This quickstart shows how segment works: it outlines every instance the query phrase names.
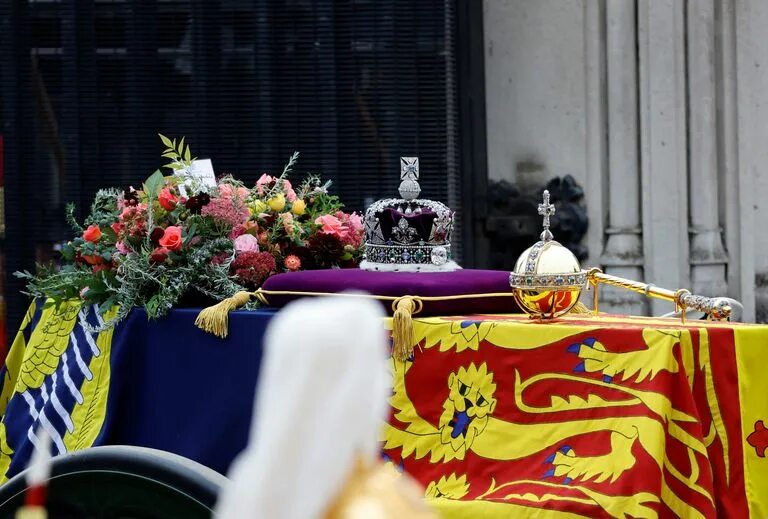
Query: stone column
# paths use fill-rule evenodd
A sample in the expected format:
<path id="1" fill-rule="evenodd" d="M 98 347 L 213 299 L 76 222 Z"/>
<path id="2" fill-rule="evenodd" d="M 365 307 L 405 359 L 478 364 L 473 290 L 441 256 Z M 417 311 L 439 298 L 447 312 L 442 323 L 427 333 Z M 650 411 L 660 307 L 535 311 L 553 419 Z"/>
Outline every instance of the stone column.
<path id="1" fill-rule="evenodd" d="M 765 231 L 765 224 L 768 220 L 768 206 L 762 202 L 768 197 L 768 177 L 765 173 L 768 162 L 768 129 L 765 124 L 768 119 L 768 40 L 765 33 L 768 26 L 768 4 L 763 0 L 731 0 L 723 3 L 725 13 L 730 6 L 733 16 L 733 24 L 724 35 L 733 35 L 734 89 L 734 118 L 736 158 L 733 169 L 738 173 L 731 177 L 726 185 L 734 191 L 734 195 L 728 203 L 736 212 L 732 228 L 738 229 L 738 238 L 731 240 L 730 249 L 734 259 L 739 261 L 738 277 L 734 280 L 739 289 L 738 296 L 745 306 L 745 321 L 756 319 L 760 322 L 768 322 L 768 286 L 765 282 L 765 275 L 768 271 L 768 235 Z"/>
<path id="2" fill-rule="evenodd" d="M 638 0 L 638 31 L 640 100 L 642 209 L 644 266 L 646 281 L 671 289 L 689 286 L 689 258 L 687 160 L 687 130 L 684 2 L 677 0 Z M 656 315 L 672 311 L 672 305 L 664 301 L 650 300 L 651 314 Z"/>
<path id="3" fill-rule="evenodd" d="M 720 209 L 718 171 L 718 146 L 717 131 L 715 49 L 715 0 L 688 0 L 687 19 L 687 53 L 689 120 L 689 187 L 690 257 L 692 290 L 698 294 L 714 296 L 727 294 L 726 267 L 728 260 L 723 243 L 723 230 L 720 223 Z"/>
<path id="4" fill-rule="evenodd" d="M 607 239 L 601 260 L 607 273 L 636 280 L 643 280 L 643 257 L 641 225 L 639 146 L 637 88 L 637 60 L 636 5 L 635 0 L 611 0 L 605 3 L 606 15 L 606 53 L 608 168 L 608 223 L 606 231 Z M 601 310 L 619 313 L 644 314 L 646 309 L 645 298 L 627 291 L 603 287 L 601 291 Z"/>

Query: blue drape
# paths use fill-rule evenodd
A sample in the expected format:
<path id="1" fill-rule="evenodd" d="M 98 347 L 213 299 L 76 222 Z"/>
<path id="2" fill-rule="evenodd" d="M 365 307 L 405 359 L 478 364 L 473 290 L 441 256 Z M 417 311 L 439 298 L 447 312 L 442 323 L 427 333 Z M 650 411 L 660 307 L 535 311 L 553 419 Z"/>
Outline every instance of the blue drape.
<path id="1" fill-rule="evenodd" d="M 265 330 L 275 311 L 233 312 L 229 318 L 229 337 L 221 339 L 200 330 L 193 324 L 200 309 L 178 309 L 162 320 L 148 321 L 144 310 L 136 310 L 116 328 L 113 339 L 110 391 L 105 422 L 99 444 L 126 444 L 165 450 L 190 458 L 225 474 L 234 458 L 247 443 Z"/>

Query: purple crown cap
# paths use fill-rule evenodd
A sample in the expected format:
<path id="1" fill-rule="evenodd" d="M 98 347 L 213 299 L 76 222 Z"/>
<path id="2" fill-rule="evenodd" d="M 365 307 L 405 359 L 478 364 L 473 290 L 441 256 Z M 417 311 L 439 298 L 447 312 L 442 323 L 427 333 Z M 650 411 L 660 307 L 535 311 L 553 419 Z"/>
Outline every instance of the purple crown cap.
<path id="1" fill-rule="evenodd" d="M 407 271 L 447 271 L 459 268 L 450 258 L 450 241 L 454 218 L 454 213 L 443 203 L 426 199 L 415 198 L 420 194 L 418 158 L 405 157 L 401 159 L 401 181 L 399 192 L 402 198 L 390 198 L 377 201 L 367 209 L 364 220 L 365 226 L 365 253 L 361 268 L 368 270 Z"/>

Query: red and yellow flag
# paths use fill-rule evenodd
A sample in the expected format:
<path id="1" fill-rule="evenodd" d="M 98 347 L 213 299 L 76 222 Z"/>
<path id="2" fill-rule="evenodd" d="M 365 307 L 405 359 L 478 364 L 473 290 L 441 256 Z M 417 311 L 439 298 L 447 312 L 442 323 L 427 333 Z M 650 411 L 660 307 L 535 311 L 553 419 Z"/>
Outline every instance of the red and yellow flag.
<path id="1" fill-rule="evenodd" d="M 392 361 L 393 387 L 391 420 L 384 434 L 386 456 L 425 485 L 427 498 L 448 517 L 540 517 L 638 518 L 669 517 L 698 518 L 768 516 L 768 398 L 768 376 L 765 372 L 768 356 L 768 327 L 694 322 L 684 326 L 674 319 L 569 317 L 545 324 L 522 317 L 475 316 L 464 318 L 425 318 L 413 322 L 420 346 L 407 362 Z"/>

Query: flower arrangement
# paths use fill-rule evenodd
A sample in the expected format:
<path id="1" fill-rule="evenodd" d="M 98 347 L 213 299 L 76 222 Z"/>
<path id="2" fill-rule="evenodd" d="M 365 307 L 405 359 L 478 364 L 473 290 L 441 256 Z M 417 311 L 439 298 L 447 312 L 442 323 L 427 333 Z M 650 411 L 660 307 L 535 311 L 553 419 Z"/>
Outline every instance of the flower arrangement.
<path id="1" fill-rule="evenodd" d="M 295 187 L 288 178 L 298 159 L 298 153 L 293 154 L 280 175 L 262 174 L 252 189 L 228 175 L 217 179 L 214 185 L 202 185 L 188 174 L 193 162 L 188 144 L 159 135 L 167 148 L 162 155 L 171 161 L 165 166 L 173 171 L 169 176 L 157 171 L 144 182 L 140 189 L 105 189 L 98 191 L 83 226 L 76 221 L 72 204 L 67 209 L 67 219 L 77 235 L 62 248 L 62 266 L 38 266 L 37 274 L 22 272 L 15 275 L 28 281 L 26 293 L 34 297 L 49 298 L 54 304 L 77 297 L 89 304 L 98 304 L 103 314 L 117 304 L 120 308 L 116 317 L 104 325 L 110 326 L 123 319 L 133 307 L 145 307 L 150 319 L 164 315 L 192 290 L 219 301 L 239 291 L 257 289 L 271 274 L 296 270 L 353 267 L 357 265 L 363 241 L 363 225 L 359 214 L 344 212 L 340 200 L 328 191 L 330 184 L 311 174 Z"/>

